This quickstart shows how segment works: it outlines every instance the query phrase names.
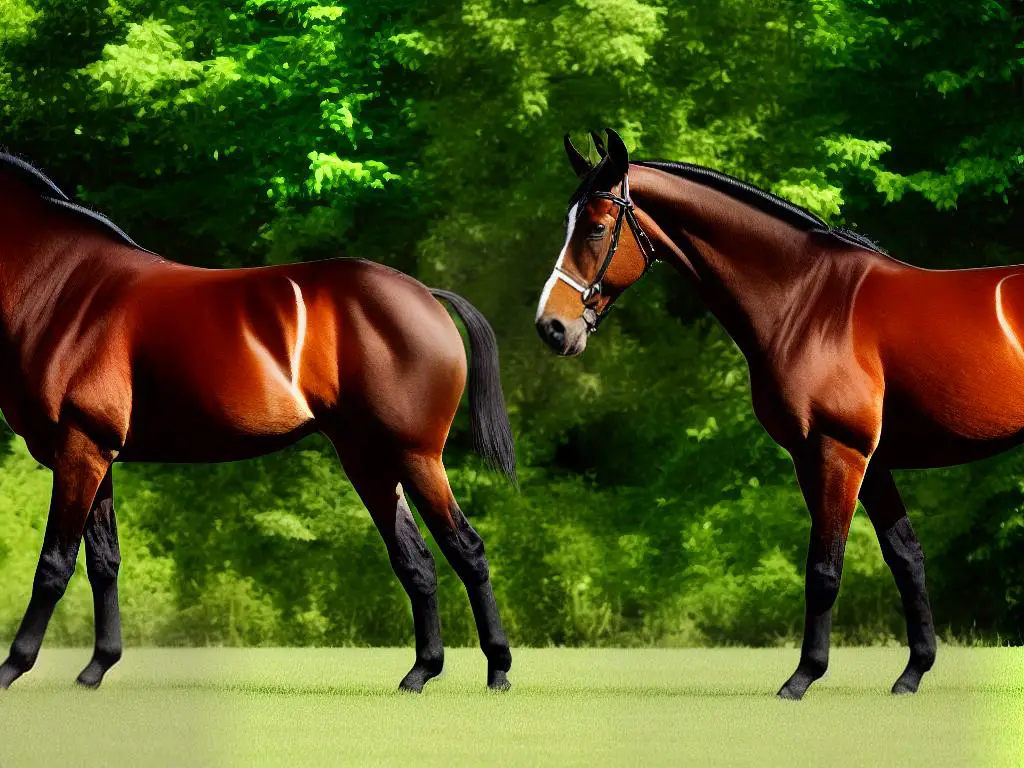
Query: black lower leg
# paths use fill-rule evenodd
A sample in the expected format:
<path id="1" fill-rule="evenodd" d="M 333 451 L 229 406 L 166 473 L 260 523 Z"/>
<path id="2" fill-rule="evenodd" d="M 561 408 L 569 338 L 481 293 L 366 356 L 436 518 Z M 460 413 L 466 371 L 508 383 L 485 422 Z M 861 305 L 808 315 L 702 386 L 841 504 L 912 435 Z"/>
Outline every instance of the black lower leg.
<path id="1" fill-rule="evenodd" d="M 101 682 L 106 671 L 122 657 L 122 641 L 117 582 L 119 567 L 121 562 L 113 503 L 112 487 L 108 477 L 101 486 L 97 499 L 87 521 L 84 533 L 88 575 L 92 589 L 95 621 L 95 645 L 92 659 L 76 680 L 81 684 L 88 687 L 97 687 Z"/>
<path id="2" fill-rule="evenodd" d="M 498 611 L 489 575 L 489 568 L 482 539 L 465 517 L 457 505 L 453 503 L 449 512 L 452 526 L 431 525 L 431 529 L 443 552 L 465 585 L 473 612 L 482 650 L 488 660 L 488 686 L 496 690 L 505 690 L 511 687 L 506 674 L 511 668 L 511 651 Z"/>
<path id="3" fill-rule="evenodd" d="M 440 674 L 443 668 L 444 656 L 436 594 L 437 580 L 433 558 L 404 500 L 400 499 L 397 510 L 393 537 L 386 537 L 391 564 L 410 599 L 412 609 L 416 642 L 416 660 L 413 667 L 400 683 L 400 689 L 419 693 L 428 681 Z"/>
<path id="4" fill-rule="evenodd" d="M 890 567 L 900 593 L 906 619 L 910 656 L 908 665 L 893 687 L 892 692 L 897 694 L 917 692 L 922 677 L 934 664 L 936 653 L 936 642 L 931 609 L 925 583 L 924 555 L 919 542 L 908 518 L 904 516 L 887 530 L 878 535 L 884 559 Z"/>
<path id="5" fill-rule="evenodd" d="M 936 644 L 932 615 L 925 583 L 924 557 L 920 544 L 907 516 L 905 507 L 891 473 L 883 467 L 871 467 L 866 475 L 860 496 L 877 534 L 883 556 L 892 573 L 900 594 L 905 616 L 910 654 L 907 666 L 892 688 L 893 694 L 916 693 L 924 673 L 931 668 L 935 660 Z"/>
<path id="6" fill-rule="evenodd" d="M 489 579 L 472 586 L 466 586 L 481 642 L 481 647 L 488 660 L 488 687 L 497 690 L 506 690 L 511 687 L 507 674 L 511 667 L 512 660 L 509 644 L 501 622 L 497 607 L 492 585 Z"/>
<path id="7" fill-rule="evenodd" d="M 29 606 L 13 642 L 8 657 L 0 667 L 0 689 L 6 688 L 34 665 L 41 647 L 47 626 L 57 603 L 63 595 L 73 573 L 79 547 L 77 538 L 73 543 L 61 542 L 48 531 L 35 575 Z"/>
<path id="8" fill-rule="evenodd" d="M 841 577 L 845 544 L 842 537 L 836 536 L 828 547 L 815 543 L 817 538 L 812 531 L 812 542 L 808 555 L 805 585 L 806 608 L 804 633 L 800 661 L 797 669 L 779 691 L 780 698 L 801 699 L 809 686 L 824 675 L 828 666 L 831 628 L 832 624 L 832 609 L 838 595 Z"/>

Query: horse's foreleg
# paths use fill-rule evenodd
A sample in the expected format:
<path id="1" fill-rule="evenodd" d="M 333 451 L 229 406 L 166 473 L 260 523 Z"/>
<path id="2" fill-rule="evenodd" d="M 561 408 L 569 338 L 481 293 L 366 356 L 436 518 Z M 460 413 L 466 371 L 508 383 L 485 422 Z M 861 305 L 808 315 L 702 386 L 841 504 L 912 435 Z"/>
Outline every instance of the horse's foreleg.
<path id="1" fill-rule="evenodd" d="M 436 595 L 437 577 L 433 558 L 408 507 L 404 495 L 397 486 L 399 473 L 396 461 L 383 452 L 368 451 L 365 445 L 350 449 L 339 439 L 333 441 L 349 478 L 370 514 L 385 543 L 392 567 L 411 601 L 416 642 L 416 661 L 399 686 L 402 690 L 420 692 L 428 681 L 441 673 L 444 662 L 444 653 Z"/>
<path id="2" fill-rule="evenodd" d="M 846 542 L 867 460 L 864 455 L 829 437 L 812 435 L 809 450 L 794 456 L 797 475 L 812 521 L 805 577 L 806 614 L 801 656 L 798 668 L 778 692 L 781 698 L 800 699 L 812 683 L 824 675 L 828 665 L 832 610 L 839 591 Z"/>
<path id="3" fill-rule="evenodd" d="M 122 649 L 121 624 L 118 600 L 117 577 L 121 560 L 113 502 L 112 468 L 106 473 L 98 491 L 84 530 L 87 570 L 93 594 L 95 631 L 95 647 L 92 659 L 76 680 L 86 687 L 98 687 L 105 674 L 121 657 Z"/>
<path id="4" fill-rule="evenodd" d="M 57 603 L 64 593 L 74 570 L 84 526 L 98 489 L 111 464 L 112 457 L 100 449 L 83 433 L 75 429 L 67 429 L 64 434 L 55 457 L 52 496 L 43 545 L 34 580 L 29 606 L 11 647 L 10 655 L 0 667 L 0 688 L 5 688 L 34 665 L 49 621 Z"/>
<path id="5" fill-rule="evenodd" d="M 511 666 L 511 654 L 508 641 L 500 619 L 489 575 L 489 565 L 485 556 L 483 541 L 464 516 L 453 497 L 440 457 L 411 454 L 406 457 L 404 479 L 408 492 L 446 558 L 463 582 L 468 594 L 479 636 L 481 648 L 488 660 L 488 686 L 495 690 L 506 690 L 511 686 L 506 675 Z"/>
<path id="6" fill-rule="evenodd" d="M 935 664 L 936 642 L 931 609 L 925 583 L 924 556 L 918 539 L 907 516 L 905 507 L 889 470 L 871 465 L 866 473 L 860 493 L 860 498 L 877 533 L 884 559 L 891 571 L 900 593 L 905 615 L 910 656 L 907 666 L 892 688 L 894 694 L 913 693 L 918 689 L 922 676 Z"/>

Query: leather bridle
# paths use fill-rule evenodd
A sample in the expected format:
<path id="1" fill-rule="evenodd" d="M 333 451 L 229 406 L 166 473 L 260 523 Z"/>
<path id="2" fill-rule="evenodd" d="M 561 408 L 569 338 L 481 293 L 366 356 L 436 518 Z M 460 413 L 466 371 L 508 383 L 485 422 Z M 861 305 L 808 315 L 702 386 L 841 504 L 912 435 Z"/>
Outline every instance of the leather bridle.
<path id="1" fill-rule="evenodd" d="M 583 319 L 589 333 L 594 333 L 612 308 L 610 303 L 600 312 L 595 309 L 602 295 L 602 280 L 610 267 L 618 248 L 623 222 L 626 221 L 641 251 L 645 263 L 641 278 L 657 260 L 654 247 L 652 242 L 637 220 L 634 205 L 630 197 L 629 190 L 628 173 L 623 178 L 621 196 L 601 191 L 590 193 L 582 198 L 579 204 L 581 211 L 590 198 L 604 199 L 615 205 L 618 209 L 608 251 L 594 278 L 589 285 L 584 285 L 573 276 L 556 264 L 555 276 L 580 293 L 584 306 Z"/>

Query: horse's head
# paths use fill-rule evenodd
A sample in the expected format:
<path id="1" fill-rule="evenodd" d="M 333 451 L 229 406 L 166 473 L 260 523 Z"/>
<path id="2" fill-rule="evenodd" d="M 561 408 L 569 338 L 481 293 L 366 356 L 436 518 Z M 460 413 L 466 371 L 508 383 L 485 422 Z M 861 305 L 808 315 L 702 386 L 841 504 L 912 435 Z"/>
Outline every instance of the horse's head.
<path id="1" fill-rule="evenodd" d="M 619 295 L 642 276 L 654 260 L 653 246 L 637 221 L 629 193 L 629 161 L 627 149 L 619 136 L 609 128 L 607 152 L 595 133 L 594 137 L 602 160 L 594 167 L 573 145 L 569 136 L 565 135 L 565 147 L 571 165 L 582 181 L 572 197 L 566 220 L 565 242 L 551 275 L 543 288 L 536 317 L 536 325 L 541 338 L 560 355 L 578 355 L 585 349 L 588 335 L 596 329 Z"/>

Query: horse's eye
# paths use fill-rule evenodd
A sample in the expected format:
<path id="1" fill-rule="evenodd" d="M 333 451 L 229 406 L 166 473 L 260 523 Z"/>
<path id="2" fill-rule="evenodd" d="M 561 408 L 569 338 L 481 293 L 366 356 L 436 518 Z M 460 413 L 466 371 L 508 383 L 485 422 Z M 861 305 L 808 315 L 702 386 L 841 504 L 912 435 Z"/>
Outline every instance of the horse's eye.
<path id="1" fill-rule="evenodd" d="M 604 237 L 608 228 L 603 224 L 597 224 L 591 231 L 587 236 L 589 240 L 598 240 Z"/>

